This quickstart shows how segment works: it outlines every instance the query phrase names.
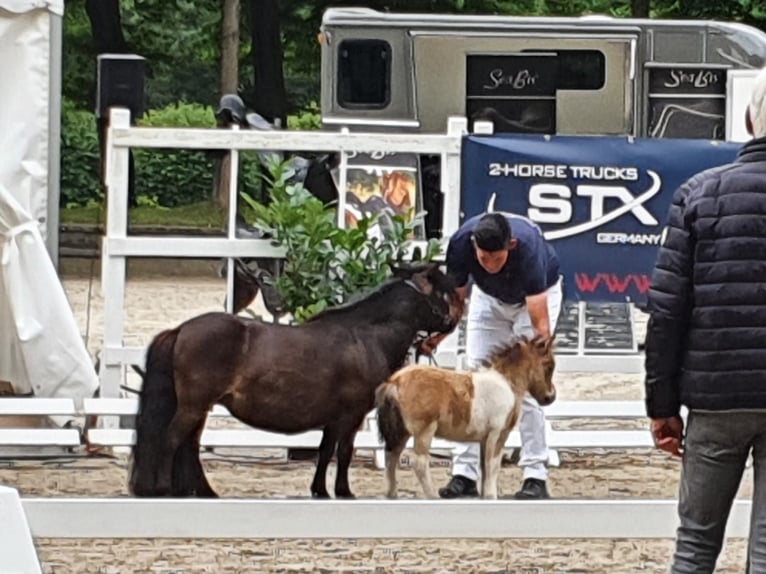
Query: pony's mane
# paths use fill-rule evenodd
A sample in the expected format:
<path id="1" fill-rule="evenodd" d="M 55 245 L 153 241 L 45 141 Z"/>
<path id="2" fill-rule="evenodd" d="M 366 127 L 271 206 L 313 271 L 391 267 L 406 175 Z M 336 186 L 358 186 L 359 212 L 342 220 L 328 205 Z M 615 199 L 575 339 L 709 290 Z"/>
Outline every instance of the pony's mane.
<path id="1" fill-rule="evenodd" d="M 373 303 L 385 296 L 394 288 L 404 283 L 404 279 L 394 278 L 376 288 L 359 292 L 353 295 L 348 302 L 331 307 L 320 312 L 305 321 L 304 324 L 313 322 L 321 318 L 341 318 L 356 311 L 360 304 Z"/>
<path id="2" fill-rule="evenodd" d="M 496 364 L 499 361 L 504 360 L 508 353 L 516 350 L 520 351 L 523 344 L 529 343 L 531 339 L 528 337 L 523 335 L 514 338 L 508 342 L 495 345 L 490 352 L 484 362 L 489 366 Z"/>
<path id="3" fill-rule="evenodd" d="M 533 337 L 522 335 L 517 337 L 506 343 L 495 345 L 487 357 L 483 362 L 485 366 L 490 367 L 500 362 L 506 362 L 509 356 L 514 358 L 518 352 L 520 356 L 522 345 L 530 344 L 542 340 L 543 337 L 536 335 Z"/>

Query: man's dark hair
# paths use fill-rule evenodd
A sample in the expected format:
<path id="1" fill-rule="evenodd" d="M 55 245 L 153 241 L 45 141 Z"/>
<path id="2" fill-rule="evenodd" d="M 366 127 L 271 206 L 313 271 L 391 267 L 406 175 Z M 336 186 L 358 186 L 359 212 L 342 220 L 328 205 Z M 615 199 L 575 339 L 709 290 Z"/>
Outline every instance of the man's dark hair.
<path id="1" fill-rule="evenodd" d="M 473 236 L 476 246 L 481 249 L 487 251 L 498 251 L 508 249 L 508 245 L 511 238 L 511 227 L 506 216 L 500 213 L 488 213 L 480 218 L 473 232 Z"/>

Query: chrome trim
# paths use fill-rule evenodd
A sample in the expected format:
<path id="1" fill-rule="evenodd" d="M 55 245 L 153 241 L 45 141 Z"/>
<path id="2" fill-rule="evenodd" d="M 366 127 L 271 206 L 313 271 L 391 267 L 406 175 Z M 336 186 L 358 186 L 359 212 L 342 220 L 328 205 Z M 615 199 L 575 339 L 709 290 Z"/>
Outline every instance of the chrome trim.
<path id="1" fill-rule="evenodd" d="M 341 117 L 325 117 L 321 118 L 322 123 L 334 125 L 348 125 L 359 126 L 361 125 L 395 127 L 411 127 L 416 128 L 420 127 L 420 122 L 417 120 L 373 119 L 375 118 Z"/>

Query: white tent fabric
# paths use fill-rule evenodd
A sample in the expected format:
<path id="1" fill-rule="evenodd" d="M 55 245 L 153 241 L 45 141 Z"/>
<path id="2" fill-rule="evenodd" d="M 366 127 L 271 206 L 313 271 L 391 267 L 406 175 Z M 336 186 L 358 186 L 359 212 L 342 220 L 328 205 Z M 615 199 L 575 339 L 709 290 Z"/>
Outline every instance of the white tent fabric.
<path id="1" fill-rule="evenodd" d="M 85 346 L 65 293 L 41 236 L 37 223 L 6 188 L 0 183 L 0 380 L 11 381 L 18 395 L 31 392 L 40 397 L 63 397 L 80 399 L 92 397 L 99 384 L 93 362 Z M 69 419 L 58 417 L 50 417 L 60 426 Z"/>
<path id="2" fill-rule="evenodd" d="M 57 126 L 51 126 L 50 108 L 59 105 L 58 101 L 51 101 L 52 60 L 51 15 L 63 15 L 63 0 L 0 0 L 0 75 L 4 89 L 0 97 L 0 181 L 38 221 L 43 238 L 47 237 L 49 186 L 49 136 Z"/>
<path id="3" fill-rule="evenodd" d="M 63 15 L 64 9 L 64 4 L 63 0 L 0 0 L 0 8 L 16 14 L 24 13 L 39 9 L 46 9 L 58 15 Z"/>
<path id="4" fill-rule="evenodd" d="M 78 399 L 92 396 L 98 386 L 98 378 L 73 316 L 44 239 L 56 231 L 48 228 L 49 220 L 56 212 L 58 205 L 48 205 L 49 201 L 57 202 L 57 190 L 48 179 L 57 177 L 58 114 L 53 112 L 59 105 L 60 21 L 64 11 L 64 0 L 0 0 L 0 72 L 4 89 L 0 96 L 0 242 L 0 380 L 10 381 L 17 394 L 33 393 L 41 397 L 66 397 Z M 57 425 L 64 425 L 69 417 L 50 417 Z"/>

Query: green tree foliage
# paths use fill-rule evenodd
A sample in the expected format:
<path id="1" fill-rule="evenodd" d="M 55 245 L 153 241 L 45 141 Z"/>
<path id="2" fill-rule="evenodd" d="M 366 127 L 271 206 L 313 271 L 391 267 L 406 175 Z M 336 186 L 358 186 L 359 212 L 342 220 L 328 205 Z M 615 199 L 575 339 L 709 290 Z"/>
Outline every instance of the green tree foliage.
<path id="1" fill-rule="evenodd" d="M 147 59 L 147 107 L 159 108 L 180 100 L 193 101 L 214 106 L 218 99 L 220 45 L 219 36 L 221 17 L 221 2 L 212 0 L 121 0 L 122 23 L 126 40 L 131 50 Z M 64 27 L 64 43 L 65 47 L 63 95 L 84 109 L 93 109 L 96 77 L 96 54 L 92 45 L 90 24 L 82 0 L 73 0 L 66 3 Z"/>
<path id="2" fill-rule="evenodd" d="M 121 7 L 126 39 L 135 52 L 148 59 L 147 102 L 150 108 L 162 107 L 180 99 L 214 106 L 218 99 L 219 39 L 221 20 L 221 2 L 212 0 L 122 0 Z M 291 114 L 319 99 L 320 65 L 320 46 L 317 39 L 323 13 L 330 6 L 360 6 L 357 0 L 280 0 L 280 13 L 285 61 L 285 75 Z M 404 12 L 571 16 L 589 14 L 602 14 L 620 17 L 630 16 L 630 0 L 387 0 L 383 2 L 367 2 L 369 7 L 380 10 Z M 67 1 L 65 20 L 64 95 L 82 109 L 94 109 L 95 55 L 92 50 L 89 23 L 81 0 Z M 766 5 L 760 0 L 652 0 L 652 13 L 654 17 L 707 18 L 741 21 L 766 29 Z M 253 76 L 248 18 L 242 17 L 240 66 L 241 94 L 247 103 L 252 100 Z"/>
<path id="3" fill-rule="evenodd" d="M 96 62 L 92 47 L 91 27 L 86 13 L 83 0 L 66 2 L 65 8 L 64 23 L 62 67 L 62 92 L 65 100 L 81 110 L 93 110 L 95 106 L 95 78 Z"/>
<path id="4" fill-rule="evenodd" d="M 148 72 L 147 91 L 147 102 L 149 107 L 160 107 L 179 100 L 191 101 L 212 105 L 217 101 L 219 76 L 217 63 L 220 56 L 219 35 L 222 15 L 220 2 L 208 0 L 122 0 L 123 25 L 127 42 L 138 53 L 147 59 Z"/>
<path id="5" fill-rule="evenodd" d="M 740 21 L 766 30 L 766 4 L 761 0 L 731 0 L 724 2 L 712 0 L 676 0 L 672 2 L 665 1 L 659 4 L 656 14 L 662 17 L 709 19 Z"/>

